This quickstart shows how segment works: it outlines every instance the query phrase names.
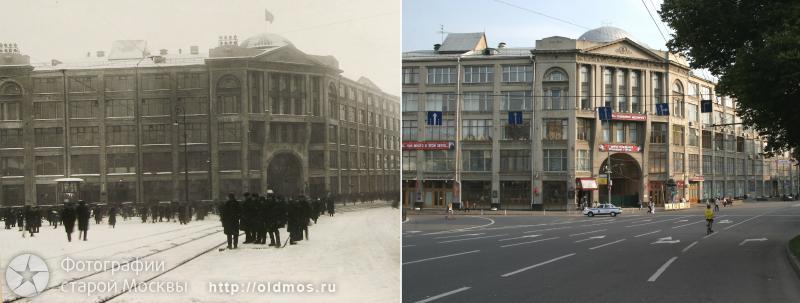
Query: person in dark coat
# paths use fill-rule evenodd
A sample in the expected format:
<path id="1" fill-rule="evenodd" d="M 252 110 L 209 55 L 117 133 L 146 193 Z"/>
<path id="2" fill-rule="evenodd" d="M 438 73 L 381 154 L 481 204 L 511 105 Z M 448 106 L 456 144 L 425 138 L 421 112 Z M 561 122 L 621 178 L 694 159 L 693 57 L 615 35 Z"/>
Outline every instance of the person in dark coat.
<path id="1" fill-rule="evenodd" d="M 102 217 L 101 207 L 99 206 L 97 206 L 93 208 L 93 214 L 96 224 L 98 224 L 99 225 L 102 221 L 103 215 Z"/>
<path id="2" fill-rule="evenodd" d="M 111 206 L 109 209 L 109 225 L 113 228 L 115 228 L 117 211 L 116 207 Z"/>
<path id="3" fill-rule="evenodd" d="M 267 205 L 266 209 L 267 215 L 267 229 L 270 239 L 270 246 L 281 247 L 280 228 L 284 227 L 286 223 L 287 207 L 284 200 L 280 199 L 269 189 L 267 192 Z"/>
<path id="4" fill-rule="evenodd" d="M 251 193 L 244 193 L 245 200 L 242 206 L 242 228 L 245 232 L 245 241 L 242 243 L 254 243 L 256 240 L 256 229 L 257 227 L 256 218 L 258 214 L 258 205 Z"/>
<path id="5" fill-rule="evenodd" d="M 2 210 L 2 214 L 4 221 L 5 229 L 7 230 L 11 228 L 13 217 L 11 214 L 11 210 L 8 208 L 3 208 Z"/>
<path id="6" fill-rule="evenodd" d="M 325 202 L 328 215 L 332 217 L 335 213 L 335 205 L 333 197 L 329 194 L 326 198 Z"/>
<path id="7" fill-rule="evenodd" d="M 323 204 L 319 198 L 317 198 L 312 202 L 311 209 L 312 207 L 311 218 L 314 222 L 315 225 L 320 215 L 320 214 L 324 212 L 324 209 Z"/>
<path id="8" fill-rule="evenodd" d="M 23 231 L 24 230 L 25 214 L 25 210 L 23 209 L 18 209 L 17 212 L 16 216 L 17 218 L 17 223 L 19 231 Z"/>
<path id="9" fill-rule="evenodd" d="M 238 248 L 238 241 L 240 222 L 241 208 L 233 193 L 229 193 L 227 202 L 223 205 L 222 210 L 221 217 L 225 233 L 227 237 L 227 249 L 234 249 Z"/>
<path id="10" fill-rule="evenodd" d="M 295 245 L 297 241 L 301 241 L 303 238 L 302 213 L 303 209 L 299 201 L 292 199 L 288 203 L 288 225 L 287 229 L 289 233 L 289 240 L 291 245 Z"/>
<path id="11" fill-rule="evenodd" d="M 258 206 L 258 213 L 257 217 L 258 225 L 256 232 L 256 244 L 266 244 L 266 239 L 268 219 L 267 214 L 267 202 L 265 196 L 259 196 L 257 193 L 256 195 Z"/>
<path id="12" fill-rule="evenodd" d="M 305 235 L 305 239 L 309 241 L 309 231 L 308 229 L 313 212 L 311 204 L 305 196 L 300 196 L 299 200 L 300 214 L 299 212 L 300 220 L 300 225 Z"/>
<path id="13" fill-rule="evenodd" d="M 141 217 L 142 223 L 146 223 L 147 222 L 148 214 L 148 208 L 145 206 L 144 206 L 140 208 L 140 212 L 139 214 Z"/>
<path id="14" fill-rule="evenodd" d="M 71 234 L 73 233 L 76 219 L 76 211 L 72 204 L 68 203 L 69 204 L 65 205 L 61 212 L 61 220 L 67 234 L 68 241 L 71 242 Z"/>
<path id="15" fill-rule="evenodd" d="M 88 230 L 90 215 L 90 211 L 88 207 L 85 202 L 81 200 L 76 210 L 76 214 L 78 223 L 79 236 L 79 240 L 81 239 L 81 235 L 84 241 L 87 241 Z"/>

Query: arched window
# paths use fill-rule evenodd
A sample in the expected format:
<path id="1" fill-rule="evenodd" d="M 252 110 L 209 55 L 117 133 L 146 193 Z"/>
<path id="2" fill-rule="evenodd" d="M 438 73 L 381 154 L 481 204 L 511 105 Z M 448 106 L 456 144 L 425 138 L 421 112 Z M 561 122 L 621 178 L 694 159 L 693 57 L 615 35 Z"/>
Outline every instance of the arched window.
<path id="1" fill-rule="evenodd" d="M 13 82 L 9 81 L 4 83 L 0 84 L 0 121 L 16 121 L 21 120 L 21 106 L 22 102 L 21 100 L 22 90 L 20 86 Z"/>
<path id="2" fill-rule="evenodd" d="M 335 84 L 331 82 L 328 89 L 328 114 L 329 118 L 339 119 L 338 114 L 339 107 L 338 102 L 338 96 L 337 92 L 338 90 Z"/>
<path id="3" fill-rule="evenodd" d="M 684 117 L 684 109 L 685 105 L 684 98 L 684 89 L 682 83 L 678 80 L 674 80 L 672 87 L 672 94 L 671 92 L 673 102 L 672 103 L 671 114 L 676 117 Z"/>
<path id="4" fill-rule="evenodd" d="M 241 112 L 241 104 L 240 99 L 241 91 L 241 83 L 238 78 L 232 75 L 225 75 L 217 81 L 216 89 L 217 97 L 216 95 L 217 114 L 235 114 Z"/>
<path id="5" fill-rule="evenodd" d="M 7 83 L 3 83 L 0 87 L 0 95 L 7 95 L 11 96 L 16 95 L 21 95 L 22 91 L 21 87 L 17 84 L 13 82 L 5 82 Z"/>
<path id="6" fill-rule="evenodd" d="M 544 99 L 543 109 L 548 110 L 558 110 L 567 108 L 567 102 L 564 96 L 568 90 L 568 85 L 569 85 L 567 73 L 563 70 L 559 68 L 551 68 L 545 72 L 543 81 Z"/>

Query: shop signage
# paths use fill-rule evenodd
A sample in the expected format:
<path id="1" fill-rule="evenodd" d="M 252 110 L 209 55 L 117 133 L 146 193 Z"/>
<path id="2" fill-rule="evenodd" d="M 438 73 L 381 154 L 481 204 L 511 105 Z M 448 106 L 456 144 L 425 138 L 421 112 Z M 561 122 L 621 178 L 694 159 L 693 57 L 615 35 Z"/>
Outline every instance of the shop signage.
<path id="1" fill-rule="evenodd" d="M 630 113 L 613 112 L 612 115 L 612 120 L 634 121 L 646 121 L 648 116 L 644 114 Z"/>
<path id="2" fill-rule="evenodd" d="M 403 141 L 403 150 L 448 150 L 453 149 L 455 145 L 455 141 Z"/>
<path id="3" fill-rule="evenodd" d="M 600 150 L 602 151 L 621 152 L 640 152 L 642 148 L 638 145 L 632 144 L 601 144 L 600 146 Z"/>
<path id="4" fill-rule="evenodd" d="M 689 178 L 689 182 L 700 182 L 704 181 L 704 177 L 702 176 L 699 176 L 695 177 L 691 177 Z"/>

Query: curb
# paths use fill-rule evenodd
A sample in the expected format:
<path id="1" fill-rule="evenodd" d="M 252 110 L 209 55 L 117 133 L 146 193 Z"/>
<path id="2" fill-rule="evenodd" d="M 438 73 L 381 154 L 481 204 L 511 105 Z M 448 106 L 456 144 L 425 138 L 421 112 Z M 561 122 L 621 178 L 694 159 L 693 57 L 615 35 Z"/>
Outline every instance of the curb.
<path id="1" fill-rule="evenodd" d="M 792 253 L 790 249 L 789 244 L 788 243 L 785 247 L 786 254 L 788 259 L 792 266 L 799 279 L 800 277 L 800 260 Z"/>

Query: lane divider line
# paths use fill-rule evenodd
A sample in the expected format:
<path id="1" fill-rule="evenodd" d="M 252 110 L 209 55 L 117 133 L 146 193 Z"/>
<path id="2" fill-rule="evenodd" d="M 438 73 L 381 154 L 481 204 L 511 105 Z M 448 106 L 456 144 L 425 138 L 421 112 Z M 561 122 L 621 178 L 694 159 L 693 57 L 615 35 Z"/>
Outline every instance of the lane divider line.
<path id="1" fill-rule="evenodd" d="M 508 277 L 528 270 L 557 261 L 563 259 L 576 255 L 576 253 L 573 253 L 552 259 L 530 266 L 514 271 L 501 275 L 501 277 Z"/>
<path id="2" fill-rule="evenodd" d="M 558 237 L 550 237 L 552 238 L 548 238 L 531 241 L 515 243 L 514 244 L 510 244 L 499 246 L 502 248 L 511 247 L 520 245 L 527 244 L 535 243 L 545 241 L 556 239 L 560 238 Z"/>
<path id="3" fill-rule="evenodd" d="M 698 244 L 698 241 L 695 241 L 689 245 L 682 250 L 682 253 L 685 253 L 695 245 Z"/>
<path id="4" fill-rule="evenodd" d="M 414 303 L 424 303 L 431 302 L 438 299 L 464 291 L 468 290 L 472 287 L 463 287 L 458 289 L 440 294 L 423 300 L 417 301 Z"/>
<path id="5" fill-rule="evenodd" d="M 603 247 L 614 244 L 627 240 L 625 239 L 621 239 L 616 241 L 604 244 L 590 248 L 590 250 L 592 250 Z"/>
<path id="6" fill-rule="evenodd" d="M 480 252 L 480 250 L 475 250 L 471 251 L 453 254 L 443 256 L 428 258 L 414 261 L 404 262 L 403 265 L 413 264 L 428 261 L 445 258 L 474 253 Z"/>
<path id="7" fill-rule="evenodd" d="M 638 235 L 634 236 L 635 237 L 639 237 L 652 234 L 660 232 L 662 230 L 657 230 L 655 231 L 654 231 Z"/>
<path id="8" fill-rule="evenodd" d="M 658 269 L 647 281 L 650 282 L 655 282 L 664 271 L 679 257 L 675 256 L 671 258 Z"/>
<path id="9" fill-rule="evenodd" d="M 571 237 L 581 235 L 587 234 L 600 232 L 608 230 L 606 229 L 600 229 L 602 230 L 588 231 L 590 232 L 578 233 L 569 235 L 569 237 Z"/>
<path id="10" fill-rule="evenodd" d="M 484 236 L 480 237 L 466 238 L 450 240 L 437 242 L 437 244 L 449 243 L 456 242 L 472 240 L 481 239 L 499 237 L 506 236 L 509 234 L 504 234 L 500 235 Z"/>

